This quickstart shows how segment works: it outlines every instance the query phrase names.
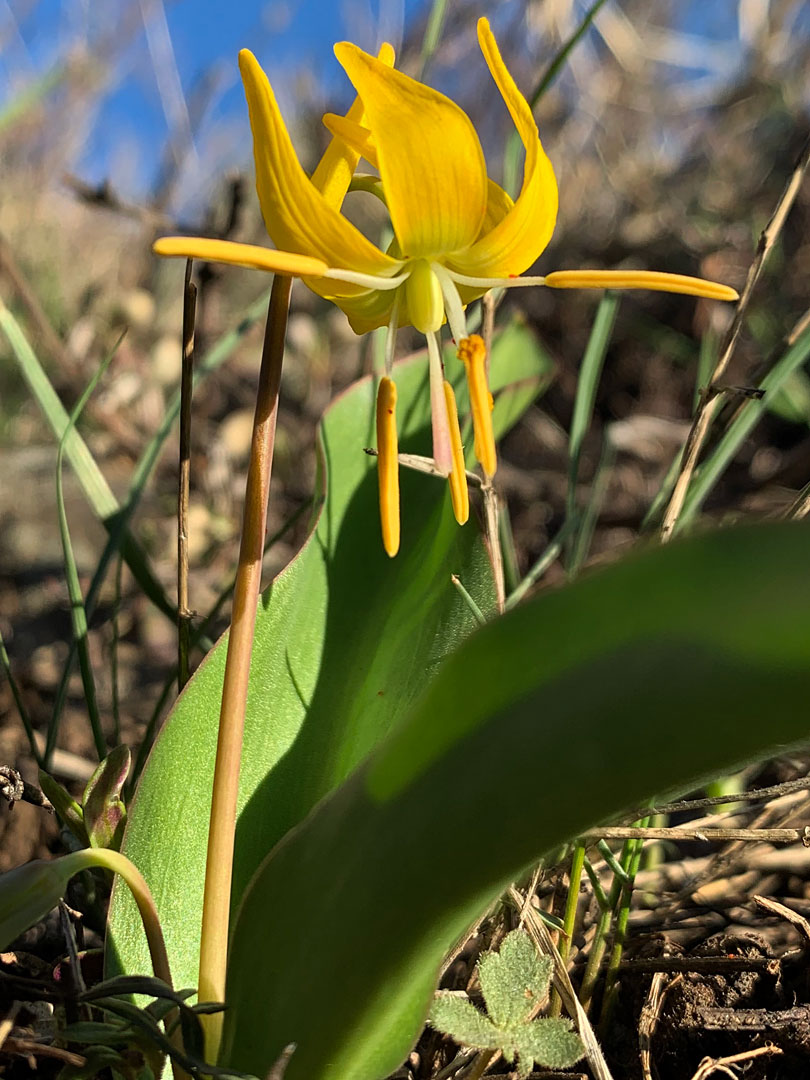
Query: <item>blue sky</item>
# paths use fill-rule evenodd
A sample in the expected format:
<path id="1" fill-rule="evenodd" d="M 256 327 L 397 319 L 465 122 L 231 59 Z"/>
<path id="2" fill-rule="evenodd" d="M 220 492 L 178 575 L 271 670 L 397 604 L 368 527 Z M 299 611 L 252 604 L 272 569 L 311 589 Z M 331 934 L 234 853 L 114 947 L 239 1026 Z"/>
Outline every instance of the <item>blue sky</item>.
<path id="1" fill-rule="evenodd" d="M 195 125 L 193 151 L 186 163 L 181 187 L 187 206 L 204 206 L 213 183 L 231 168 L 249 164 L 250 138 L 236 60 L 238 49 L 250 46 L 270 74 L 286 119 L 294 126 L 296 101 L 300 98 L 334 109 L 352 93 L 330 49 L 334 41 L 348 38 L 373 51 L 383 39 L 399 44 L 404 27 L 426 12 L 431 0 L 0 0 L 0 108 L 84 45 L 89 50 L 95 88 L 67 118 L 72 156 L 68 166 L 92 184 L 108 179 L 123 197 L 144 198 L 160 169 L 161 157 L 171 119 L 183 121 L 183 108 L 193 102 L 203 76 L 211 78 L 205 108 Z M 668 10 L 671 28 L 686 33 L 680 59 L 673 69 L 662 59 L 662 79 L 701 79 L 701 57 L 708 47 L 714 58 L 725 56 L 732 71 L 746 50 L 738 35 L 738 4 L 729 0 L 679 0 L 675 6 L 661 5 L 661 30 Z M 524 0 L 481 0 L 480 9 L 494 19 L 527 11 Z M 528 17 L 524 44 L 535 72 L 548 61 L 550 43 L 533 38 Z M 793 27 L 806 36 L 810 13 L 807 8 Z M 620 15 L 624 6 L 617 0 L 607 6 Z M 580 0 L 580 13 L 588 6 Z"/>
<path id="2" fill-rule="evenodd" d="M 211 87 L 199 131 L 199 157 L 210 170 L 243 161 L 250 142 L 236 60 L 239 48 L 250 47 L 272 76 L 282 104 L 294 112 L 293 80 L 306 78 L 312 93 L 351 92 L 331 50 L 334 42 L 348 37 L 367 49 L 375 49 L 382 39 L 398 44 L 406 21 L 414 18 L 425 6 L 425 0 L 164 0 L 0 0 L 0 104 L 74 51 L 81 42 L 91 42 L 91 54 L 101 41 L 113 42 L 114 55 L 96 56 L 106 68 L 74 168 L 91 183 L 108 177 L 129 196 L 142 195 L 159 166 L 160 150 L 179 102 L 190 99 L 203 76 L 211 77 Z M 116 19 L 121 21 L 125 31 L 116 36 Z M 168 40 L 172 62 L 166 65 Z"/>

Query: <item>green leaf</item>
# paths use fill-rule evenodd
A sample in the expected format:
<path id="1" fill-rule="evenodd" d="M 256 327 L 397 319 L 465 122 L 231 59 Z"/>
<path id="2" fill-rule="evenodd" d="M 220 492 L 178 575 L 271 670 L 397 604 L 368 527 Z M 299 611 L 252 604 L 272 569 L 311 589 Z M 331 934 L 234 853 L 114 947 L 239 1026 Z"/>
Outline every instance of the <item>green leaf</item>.
<path id="1" fill-rule="evenodd" d="M 17 937 L 48 914 L 64 896 L 69 879 L 75 871 L 68 862 L 69 857 L 50 861 L 34 860 L 0 875 L 0 950 L 6 949 Z"/>
<path id="2" fill-rule="evenodd" d="M 581 1039 L 571 1030 L 571 1020 L 557 1018 L 541 1018 L 523 1026 L 515 1034 L 515 1046 L 523 1066 L 530 1072 L 534 1064 L 547 1069 L 563 1069 L 571 1067 L 584 1056 L 584 1049 Z"/>
<path id="3" fill-rule="evenodd" d="M 810 688 L 810 577 L 806 572 L 810 528 L 805 524 L 781 524 L 716 533 L 647 552 L 538 597 L 480 628 L 448 659 L 405 719 L 366 762 L 276 847 L 251 882 L 232 930 L 222 1063 L 262 1075 L 289 1041 L 298 1044 L 284 1080 L 375 1080 L 388 1074 L 404 1059 L 422 1027 L 443 954 L 503 888 L 538 857 L 597 823 L 644 804 L 653 794 L 681 790 L 768 751 L 808 738 L 807 704 Z M 414 869 L 429 887 L 413 888 Z"/>
<path id="4" fill-rule="evenodd" d="M 551 957 L 539 955 L 531 939 L 525 931 L 517 929 L 505 938 L 498 953 L 490 952 L 481 957 L 478 966 L 479 977 L 488 1015 L 498 1028 L 512 1028 L 526 1020 L 530 1012 L 547 995 L 552 969 Z"/>
<path id="5" fill-rule="evenodd" d="M 235 906 L 264 856 L 323 796 L 340 783 L 403 716 L 449 652 L 475 628 L 475 618 L 449 579 L 456 572 L 485 614 L 494 606 L 489 564 L 474 520 L 460 529 L 452 516 L 447 483 L 402 469 L 402 546 L 394 561 L 385 556 L 380 539 L 376 468 L 362 448 L 374 443 L 374 384 L 365 378 L 330 405 L 319 431 L 326 495 L 314 532 L 298 556 L 265 591 L 258 611 L 244 743 L 232 897 Z M 199 929 L 213 767 L 226 645 L 223 637 L 190 681 L 156 742 L 130 810 L 123 848 L 150 882 L 164 930 L 175 983 L 197 985 Z M 420 354 L 395 366 L 401 450 L 423 454 L 431 452 L 426 356 Z M 538 389 L 547 378 L 548 362 L 524 327 L 516 326 L 499 335 L 492 353 L 493 390 L 534 377 Z M 139 919 L 125 889 L 113 888 L 107 961 L 111 970 L 148 971 Z M 447 375 L 463 380 L 463 366 L 454 359 Z"/>
<path id="6" fill-rule="evenodd" d="M 83 809 L 57 781 L 43 770 L 39 770 L 38 778 L 41 788 L 53 806 L 60 820 L 80 842 L 84 846 L 89 846 L 89 840 L 83 818 Z"/>
<path id="7" fill-rule="evenodd" d="M 434 1028 L 449 1036 L 462 1045 L 478 1049 L 492 1049 L 501 1047 L 501 1034 L 489 1019 L 485 1016 L 464 996 L 447 991 L 441 991 L 436 994 L 429 1013 L 429 1022 Z"/>

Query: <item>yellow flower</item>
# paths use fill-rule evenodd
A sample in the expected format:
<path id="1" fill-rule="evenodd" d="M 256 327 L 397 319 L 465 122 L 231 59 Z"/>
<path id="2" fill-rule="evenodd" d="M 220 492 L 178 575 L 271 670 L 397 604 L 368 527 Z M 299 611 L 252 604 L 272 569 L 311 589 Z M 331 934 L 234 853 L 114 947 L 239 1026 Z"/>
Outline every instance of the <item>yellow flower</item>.
<path id="1" fill-rule="evenodd" d="M 681 275 L 635 271 L 560 271 L 541 277 L 519 277 L 538 258 L 552 235 L 558 207 L 557 184 L 529 107 L 504 64 L 486 18 L 478 21 L 478 39 L 485 61 L 524 144 L 525 159 L 522 189 L 515 200 L 487 176 L 483 150 L 470 118 L 449 98 L 395 70 L 391 46 L 383 46 L 377 59 L 345 41 L 334 50 L 359 95 L 346 116 L 325 115 L 324 122 L 334 137 L 311 179 L 306 176 L 295 153 L 268 79 L 251 53 L 244 49 L 239 56 L 253 135 L 258 195 L 267 231 L 279 250 L 202 238 L 168 237 L 155 242 L 157 254 L 220 261 L 301 277 L 312 290 L 341 307 L 357 334 L 387 325 L 389 329 L 385 376 L 377 396 L 381 517 L 385 550 L 393 557 L 399 547 L 399 504 L 394 383 L 391 379 L 396 328 L 410 324 L 427 336 L 434 459 L 437 470 L 449 478 L 453 508 L 462 524 L 469 511 L 455 398 L 444 376 L 438 333 L 446 319 L 467 371 L 477 459 L 490 477 L 497 465 L 483 341 L 467 332 L 464 307 L 493 287 L 544 285 L 557 288 L 648 288 L 726 300 L 737 299 L 737 292 L 725 286 Z M 388 207 L 395 239 L 384 253 L 339 212 L 350 186 L 375 192 Z M 361 157 L 376 169 L 380 179 L 354 175 Z"/>

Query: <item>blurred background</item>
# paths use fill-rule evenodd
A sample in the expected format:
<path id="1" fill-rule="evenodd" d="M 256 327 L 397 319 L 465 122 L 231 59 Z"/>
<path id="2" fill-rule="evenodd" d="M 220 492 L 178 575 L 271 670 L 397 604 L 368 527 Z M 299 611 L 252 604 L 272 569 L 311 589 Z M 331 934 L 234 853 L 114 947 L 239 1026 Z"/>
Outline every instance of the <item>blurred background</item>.
<path id="1" fill-rule="evenodd" d="M 330 48 L 345 37 L 372 51 L 385 39 L 397 46 L 399 67 L 450 94 L 468 111 L 481 135 L 492 176 L 514 190 L 522 164 L 511 156 L 511 123 L 477 49 L 475 20 L 487 14 L 519 87 L 531 96 L 592 6 L 580 1 L 367 0 L 205 3 L 200 0 L 0 0 L 0 297 L 22 328 L 66 408 L 71 408 L 106 354 L 125 335 L 79 426 L 115 495 L 123 499 L 146 446 L 161 426 L 179 382 L 183 266 L 157 262 L 149 249 L 156 236 L 177 230 L 266 243 L 254 190 L 250 134 L 236 63 L 238 49 L 248 45 L 268 71 L 304 167 L 312 168 L 327 142 L 321 113 L 343 110 L 354 95 Z M 606 0 L 537 104 L 535 116 L 562 190 L 558 228 L 536 269 L 633 266 L 708 276 L 741 288 L 756 245 L 806 139 L 810 89 L 810 8 L 800 0 Z M 646 514 L 687 432 L 702 360 L 705 375 L 732 307 L 661 294 L 638 294 L 621 301 L 580 474 L 587 495 L 608 425 L 618 452 L 606 482 L 591 556 L 612 558 L 644 535 Z M 55 442 L 0 331 L 0 625 L 24 704 L 37 728 L 50 717 L 71 634 L 54 492 Z M 236 334 L 228 360 L 204 382 L 194 399 L 191 517 L 191 604 L 201 614 L 214 607 L 234 568 L 267 278 L 246 270 L 198 266 L 197 353 L 204 358 L 226 336 Z M 522 289 L 504 299 L 499 320 L 516 311 L 539 334 L 555 371 L 551 386 L 505 443 L 499 483 L 510 512 L 520 570 L 525 571 L 559 529 L 565 512 L 568 432 L 580 363 L 598 301 L 597 295 Z M 341 313 L 295 285 L 270 514 L 271 534 L 294 522 L 268 552 L 267 575 L 285 566 L 305 537 L 316 478 L 314 427 L 333 394 L 373 367 L 377 341 L 356 339 Z M 108 575 L 90 629 L 102 715 L 117 709 L 123 738 L 135 746 L 169 702 L 176 630 L 124 573 Z M 715 519 L 778 513 L 810 477 L 810 379 L 800 370 L 732 464 L 706 509 Z M 802 189 L 758 290 L 733 366 L 732 381 L 747 386 L 766 372 L 809 305 L 808 189 Z M 144 491 L 133 525 L 168 596 L 174 597 L 176 436 L 172 434 Z M 106 537 L 70 470 L 66 468 L 66 507 L 84 587 L 95 569 Z M 60 775 L 75 776 L 93 759 L 80 680 L 68 683 Z M 8 683 L 0 683 L 0 762 L 25 761 L 25 741 Z M 0 871 L 33 855 L 40 841 L 24 832 L 22 813 L 9 820 L 0 855 Z M 348 199 L 347 212 L 377 238 L 380 219 L 368 218 Z M 227 601 L 211 633 L 227 624 Z"/>

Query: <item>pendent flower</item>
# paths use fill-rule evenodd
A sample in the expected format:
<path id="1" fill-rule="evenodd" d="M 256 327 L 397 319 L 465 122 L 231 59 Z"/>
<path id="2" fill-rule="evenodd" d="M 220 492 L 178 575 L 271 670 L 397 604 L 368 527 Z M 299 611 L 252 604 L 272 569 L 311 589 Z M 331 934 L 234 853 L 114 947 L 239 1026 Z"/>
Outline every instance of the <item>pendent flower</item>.
<path id="1" fill-rule="evenodd" d="M 515 201 L 487 175 L 481 143 L 468 116 L 447 97 L 394 69 L 392 48 L 384 45 L 377 59 L 346 41 L 335 46 L 335 54 L 359 94 L 346 116 L 325 115 L 324 122 L 334 137 L 311 178 L 306 176 L 295 153 L 268 79 L 251 53 L 244 49 L 239 56 L 253 135 L 257 190 L 266 229 L 278 250 L 204 238 L 166 237 L 154 243 L 157 254 L 232 263 L 300 277 L 312 290 L 341 307 L 357 334 L 388 326 L 385 372 L 377 392 L 377 429 L 381 524 L 385 550 L 391 557 L 398 551 L 400 531 L 395 384 L 392 376 L 395 337 L 398 327 L 410 324 L 425 335 L 428 347 L 433 453 L 436 470 L 448 478 L 454 514 L 462 525 L 468 518 L 469 506 L 463 450 L 453 390 L 444 375 L 438 332 L 446 320 L 467 375 L 473 424 L 475 456 L 489 478 L 497 469 L 485 348 L 481 337 L 467 334 L 465 307 L 493 287 L 547 286 L 555 288 L 646 288 L 723 300 L 738 298 L 733 288 L 693 277 L 646 271 L 557 271 L 542 277 L 521 276 L 549 243 L 557 216 L 558 190 L 552 166 L 543 149 L 531 110 L 504 64 L 486 18 L 478 21 L 478 41 L 490 72 L 526 148 L 523 181 Z M 366 189 L 384 199 L 395 237 L 388 251 L 379 250 L 339 210 L 350 187 Z M 377 169 L 378 177 L 354 175 L 361 157 Z"/>

